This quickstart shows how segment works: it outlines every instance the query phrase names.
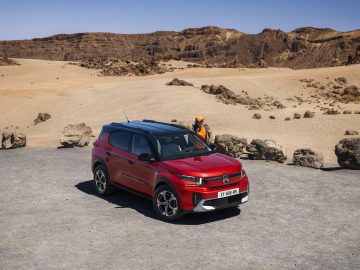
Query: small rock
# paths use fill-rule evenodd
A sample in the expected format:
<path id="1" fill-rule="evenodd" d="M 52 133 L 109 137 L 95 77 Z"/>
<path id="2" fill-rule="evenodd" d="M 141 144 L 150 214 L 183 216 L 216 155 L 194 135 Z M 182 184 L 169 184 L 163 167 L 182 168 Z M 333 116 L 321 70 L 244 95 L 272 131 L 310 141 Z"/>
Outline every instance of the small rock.
<path id="1" fill-rule="evenodd" d="M 252 118 L 255 119 L 261 119 L 262 118 L 261 114 L 257 113 L 255 113 Z"/>
<path id="2" fill-rule="evenodd" d="M 269 119 L 276 119 L 276 117 L 272 115 L 271 116 L 270 114 Z"/>
<path id="3" fill-rule="evenodd" d="M 183 80 L 177 79 L 179 78 L 174 78 L 173 80 L 167 83 L 166 84 L 166 85 L 173 86 L 192 86 L 194 85 Z"/>
<path id="4" fill-rule="evenodd" d="M 286 116 L 285 121 L 290 121 L 291 119 L 291 117 L 287 117 Z"/>
<path id="5" fill-rule="evenodd" d="M 357 135 L 360 133 L 355 130 L 346 130 L 345 133 L 345 135 Z"/>
<path id="6" fill-rule="evenodd" d="M 308 110 L 304 113 L 303 119 L 304 118 L 314 118 L 314 113 Z"/>
<path id="7" fill-rule="evenodd" d="M 51 115 L 48 113 L 38 113 L 38 115 L 36 119 L 34 119 L 34 125 L 36 125 L 47 120 L 51 118 Z"/>
<path id="8" fill-rule="evenodd" d="M 350 110 L 345 110 L 344 109 L 343 114 L 352 114 L 352 111 Z"/>
<path id="9" fill-rule="evenodd" d="M 323 167 L 324 163 L 323 155 L 320 153 L 315 152 L 310 149 L 298 149 L 294 152 L 293 157 L 293 164 L 295 165 L 319 169 L 319 168 Z"/>
<path id="10" fill-rule="evenodd" d="M 301 114 L 297 113 L 294 113 L 294 119 L 300 119 L 301 118 Z"/>

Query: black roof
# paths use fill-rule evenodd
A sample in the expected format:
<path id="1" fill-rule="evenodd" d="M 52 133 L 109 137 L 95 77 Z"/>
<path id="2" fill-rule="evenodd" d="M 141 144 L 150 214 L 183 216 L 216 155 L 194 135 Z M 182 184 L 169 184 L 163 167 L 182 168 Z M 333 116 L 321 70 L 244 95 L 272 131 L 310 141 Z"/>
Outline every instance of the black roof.
<path id="1" fill-rule="evenodd" d="M 172 134 L 189 132 L 189 129 L 179 125 L 169 123 L 159 122 L 151 120 L 144 120 L 140 121 L 136 121 L 113 123 L 104 126 L 103 128 L 109 132 L 113 130 L 121 129 L 125 129 L 137 132 L 138 133 L 153 135 L 166 134 Z"/>

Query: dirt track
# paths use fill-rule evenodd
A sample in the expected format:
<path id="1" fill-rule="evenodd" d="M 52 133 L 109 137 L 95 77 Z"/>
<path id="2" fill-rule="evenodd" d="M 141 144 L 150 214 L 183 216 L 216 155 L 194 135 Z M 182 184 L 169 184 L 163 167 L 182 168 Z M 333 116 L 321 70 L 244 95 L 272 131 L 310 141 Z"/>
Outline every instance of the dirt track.
<path id="1" fill-rule="evenodd" d="M 21 149 L 9 151 L 0 151 L 0 177 L 2 192 L 0 199 L 0 269 L 221 269 L 358 269 L 360 261 L 360 171 L 330 169 L 323 171 L 289 166 L 271 162 L 243 161 L 251 182 L 250 202 L 237 209 L 186 216 L 181 222 L 173 224 L 160 221 L 155 216 L 150 202 L 121 191 L 111 197 L 101 198 L 95 195 L 91 180 L 90 161 L 90 149 Z"/>

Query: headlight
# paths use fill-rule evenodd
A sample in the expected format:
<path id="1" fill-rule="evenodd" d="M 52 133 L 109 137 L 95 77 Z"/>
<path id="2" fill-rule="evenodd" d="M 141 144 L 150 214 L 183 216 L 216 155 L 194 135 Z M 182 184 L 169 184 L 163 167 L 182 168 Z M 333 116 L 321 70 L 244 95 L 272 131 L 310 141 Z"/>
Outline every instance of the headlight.
<path id="1" fill-rule="evenodd" d="M 243 170 L 242 168 L 240 177 L 242 178 L 246 176 L 246 173 L 244 169 Z"/>
<path id="2" fill-rule="evenodd" d="M 190 176 L 178 174 L 176 176 L 181 179 L 185 181 L 189 181 L 194 182 L 194 184 L 186 185 L 189 186 L 199 186 L 203 184 L 203 178 L 192 176 Z"/>

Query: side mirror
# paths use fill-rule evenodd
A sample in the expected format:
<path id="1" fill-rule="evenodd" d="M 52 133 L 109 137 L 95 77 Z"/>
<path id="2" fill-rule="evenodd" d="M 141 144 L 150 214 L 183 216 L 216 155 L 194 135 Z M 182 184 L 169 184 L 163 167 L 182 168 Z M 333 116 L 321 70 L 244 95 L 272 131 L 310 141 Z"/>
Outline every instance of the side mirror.
<path id="1" fill-rule="evenodd" d="M 216 145 L 212 143 L 213 144 L 209 144 L 210 149 L 214 151 L 216 150 Z"/>
<path id="2" fill-rule="evenodd" d="M 153 159 L 150 154 L 146 153 L 143 153 L 139 155 L 138 158 L 139 160 L 144 161 L 152 161 Z"/>

